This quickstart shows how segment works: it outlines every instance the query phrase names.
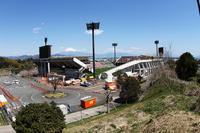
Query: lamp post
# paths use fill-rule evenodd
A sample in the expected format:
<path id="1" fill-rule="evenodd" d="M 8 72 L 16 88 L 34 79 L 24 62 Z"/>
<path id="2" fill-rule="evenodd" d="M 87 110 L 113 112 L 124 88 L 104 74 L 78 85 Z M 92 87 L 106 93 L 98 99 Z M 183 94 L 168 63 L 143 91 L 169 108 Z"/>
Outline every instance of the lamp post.
<path id="1" fill-rule="evenodd" d="M 199 10 L 199 15 L 200 13 L 200 1 L 198 0 L 197 1 L 198 8 Z"/>
<path id="2" fill-rule="evenodd" d="M 114 64 L 116 64 L 116 46 L 119 44 L 115 43 L 112 43 L 112 45 L 114 48 Z"/>
<path id="3" fill-rule="evenodd" d="M 158 56 L 158 48 L 159 40 L 157 40 L 154 42 L 156 45 L 156 56 Z"/>
<path id="4" fill-rule="evenodd" d="M 93 76 L 95 80 L 95 52 L 94 39 L 94 31 L 95 29 L 99 29 L 100 22 L 99 24 L 99 22 L 97 23 L 91 22 L 93 23 L 88 23 L 86 24 L 87 28 L 87 30 L 92 30 L 92 44 L 93 58 Z"/>

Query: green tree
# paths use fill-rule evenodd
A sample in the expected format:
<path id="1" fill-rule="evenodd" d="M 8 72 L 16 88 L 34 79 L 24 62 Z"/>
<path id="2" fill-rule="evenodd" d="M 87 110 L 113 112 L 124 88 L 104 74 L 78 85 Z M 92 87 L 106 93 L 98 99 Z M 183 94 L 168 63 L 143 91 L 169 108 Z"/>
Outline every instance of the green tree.
<path id="1" fill-rule="evenodd" d="M 23 108 L 18 113 L 16 117 L 16 121 L 12 123 L 13 128 L 14 128 L 17 133 L 62 133 L 62 129 L 65 127 L 64 116 L 61 110 L 57 107 L 55 103 L 47 104 L 49 103 L 41 103 L 43 104 L 37 103 L 32 103 L 34 104 L 30 104 Z"/>
<path id="2" fill-rule="evenodd" d="M 117 88 L 120 89 L 121 89 L 121 87 L 123 83 L 126 79 L 128 77 L 126 73 L 121 73 L 123 72 L 119 71 L 116 73 L 117 77 L 117 82 L 116 80 L 117 84 Z"/>
<path id="3" fill-rule="evenodd" d="M 127 102 L 130 103 L 137 101 L 139 98 L 139 94 L 141 93 L 141 89 L 139 81 L 137 80 L 133 77 L 125 77 L 125 80 L 124 78 L 123 82 L 120 83 L 121 85 L 120 97 L 123 101 L 127 103 Z"/>
<path id="4" fill-rule="evenodd" d="M 192 55 L 188 52 L 187 52 L 183 54 L 182 54 L 177 62 L 176 68 L 176 72 L 179 78 L 183 80 L 189 80 L 190 78 L 195 76 L 198 69 L 198 65 L 197 62 Z"/>

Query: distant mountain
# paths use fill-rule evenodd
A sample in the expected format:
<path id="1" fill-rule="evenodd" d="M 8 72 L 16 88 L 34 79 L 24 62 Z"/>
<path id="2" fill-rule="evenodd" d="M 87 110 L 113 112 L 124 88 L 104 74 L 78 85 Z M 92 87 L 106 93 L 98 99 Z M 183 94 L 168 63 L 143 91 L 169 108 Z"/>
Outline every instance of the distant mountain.
<path id="1" fill-rule="evenodd" d="M 54 56 L 92 56 L 92 55 L 91 53 L 77 52 L 60 52 L 62 53 L 58 53 L 51 55 Z M 39 55 L 23 55 L 19 56 L 7 56 L 7 58 L 14 59 L 22 59 L 33 58 L 35 58 L 33 59 L 38 58 Z M 95 57 L 98 58 L 112 58 L 114 56 L 113 53 L 107 53 L 105 54 L 95 54 Z M 124 56 L 135 56 L 134 54 L 122 53 L 117 53 L 117 57 Z"/>
<path id="2" fill-rule="evenodd" d="M 63 53 L 54 54 L 53 56 L 57 55 L 56 56 L 58 55 L 67 56 L 92 56 L 92 53 L 77 52 L 61 52 Z M 96 53 L 95 56 L 97 58 L 109 58 L 114 56 L 114 54 L 113 53 L 109 53 L 103 54 Z M 134 54 L 121 53 L 117 53 L 117 57 L 124 56 L 134 56 Z"/>
<path id="3" fill-rule="evenodd" d="M 33 58 L 38 58 L 38 55 L 23 55 L 19 56 L 7 56 L 7 58 L 14 59 L 14 60 L 18 59 L 22 59 Z"/>

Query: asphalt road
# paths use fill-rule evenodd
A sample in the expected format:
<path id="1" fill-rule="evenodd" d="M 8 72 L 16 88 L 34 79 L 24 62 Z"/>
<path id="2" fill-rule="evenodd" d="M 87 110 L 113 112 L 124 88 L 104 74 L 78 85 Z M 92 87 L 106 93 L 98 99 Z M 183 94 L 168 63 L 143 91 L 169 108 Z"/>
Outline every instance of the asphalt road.
<path id="1" fill-rule="evenodd" d="M 67 94 L 67 96 L 61 98 L 55 99 L 43 98 L 42 96 L 46 95 L 45 94 L 45 93 L 30 86 L 30 84 L 34 84 L 34 85 L 45 89 L 50 91 L 54 91 L 53 90 L 51 87 L 43 85 L 33 80 L 24 79 L 24 78 L 16 76 L 4 76 L 0 77 L 0 86 L 1 86 L 7 90 L 15 97 L 21 98 L 22 102 L 33 103 L 38 103 L 49 102 L 53 101 L 58 104 L 63 104 L 68 105 L 68 104 L 72 107 L 72 111 L 76 111 L 80 110 L 80 99 L 86 96 L 91 96 L 96 98 L 96 102 L 97 104 L 102 103 L 105 99 L 104 90 L 103 89 L 104 83 L 102 82 L 103 83 L 97 85 L 93 85 L 89 87 L 84 87 L 76 86 L 64 88 L 58 88 L 57 91 L 63 92 Z M 19 80 L 20 84 L 12 84 L 12 83 L 15 80 Z M 18 101 L 13 101 L 6 97 L 10 104 L 12 102 L 16 102 Z M 11 83 L 11 84 L 5 84 L 5 82 Z M 1 92 L 0 90 L 0 94 L 3 94 L 2 90 Z"/>

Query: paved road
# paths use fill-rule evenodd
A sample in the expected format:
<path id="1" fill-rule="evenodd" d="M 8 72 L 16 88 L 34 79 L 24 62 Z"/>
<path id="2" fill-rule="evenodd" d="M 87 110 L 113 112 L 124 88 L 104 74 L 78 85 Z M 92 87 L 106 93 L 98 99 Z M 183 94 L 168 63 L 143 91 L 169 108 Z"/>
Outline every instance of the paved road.
<path id="1" fill-rule="evenodd" d="M 1 86 L 7 90 L 15 97 L 21 98 L 23 102 L 34 103 L 40 103 L 47 102 L 51 102 L 52 100 L 58 104 L 63 104 L 67 105 L 69 104 L 72 108 L 72 106 L 76 106 L 75 107 L 80 105 L 80 100 L 82 97 L 89 96 L 95 97 L 96 99 L 97 104 L 101 103 L 103 102 L 105 98 L 104 94 L 103 94 L 105 90 L 103 89 L 104 83 L 104 82 L 99 83 L 101 84 L 96 85 L 92 85 L 89 87 L 74 86 L 70 86 L 67 88 L 60 88 L 57 90 L 67 94 L 67 96 L 62 98 L 57 99 L 53 99 L 43 98 L 42 96 L 46 95 L 45 94 L 39 90 L 33 88 L 29 85 L 30 83 L 35 85 L 36 86 L 52 91 L 53 89 L 47 86 L 45 86 L 34 81 L 25 79 L 17 76 L 3 76 L 1 77 L 0 78 L 0 86 Z M 14 84 L 11 83 L 15 80 L 17 80 L 16 79 L 20 81 L 20 85 Z M 8 85 L 4 84 L 5 80 L 6 81 L 12 84 Z M 6 97 L 9 102 L 10 103 L 14 102 L 7 97 Z M 0 91 L 0 95 L 4 93 Z"/>
<path id="2" fill-rule="evenodd" d="M 65 122 L 66 124 L 81 120 L 82 119 L 97 115 L 101 113 L 107 112 L 107 104 L 103 105 L 97 107 L 86 109 L 84 109 L 84 110 L 69 114 L 65 115 Z M 113 102 L 112 101 L 109 105 L 111 110 L 112 109 L 115 108 L 115 107 L 120 105 L 120 104 Z M 113 99 L 117 99 L 119 97 L 113 97 Z"/>
<path id="3" fill-rule="evenodd" d="M 16 133 L 12 127 L 13 126 L 10 125 L 6 126 L 0 126 L 0 133 Z"/>

